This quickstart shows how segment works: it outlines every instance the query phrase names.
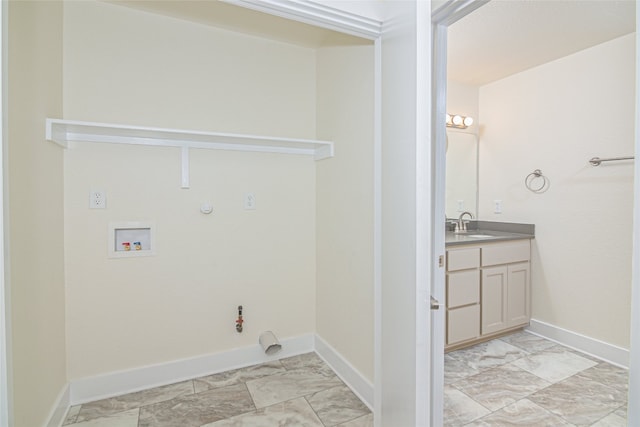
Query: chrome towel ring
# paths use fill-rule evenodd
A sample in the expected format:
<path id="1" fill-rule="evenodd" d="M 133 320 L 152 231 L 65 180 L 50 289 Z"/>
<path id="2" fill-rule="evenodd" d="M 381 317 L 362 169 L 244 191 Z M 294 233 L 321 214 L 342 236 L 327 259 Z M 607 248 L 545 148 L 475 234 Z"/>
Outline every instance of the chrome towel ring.
<path id="1" fill-rule="evenodd" d="M 548 190 L 550 183 L 548 179 L 543 175 L 540 169 L 536 169 L 525 177 L 525 185 L 527 189 L 535 193 L 542 193 Z"/>

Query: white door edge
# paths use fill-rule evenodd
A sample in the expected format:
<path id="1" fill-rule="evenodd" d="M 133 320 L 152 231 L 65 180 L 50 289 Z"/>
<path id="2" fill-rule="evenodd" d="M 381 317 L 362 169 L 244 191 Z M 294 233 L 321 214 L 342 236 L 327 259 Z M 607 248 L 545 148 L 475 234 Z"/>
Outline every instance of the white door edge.
<path id="1" fill-rule="evenodd" d="M 634 172 L 634 186 L 636 190 L 634 194 L 633 229 L 632 276 L 631 327 L 629 361 L 629 380 L 627 425 L 631 426 L 640 425 L 640 406 L 631 402 L 640 402 L 640 197 L 637 190 L 640 186 L 640 160 L 639 156 L 640 150 L 640 93 L 638 89 L 640 84 L 640 31 L 640 8 L 636 7 L 636 59 L 636 100 L 635 123 L 635 149 Z"/>

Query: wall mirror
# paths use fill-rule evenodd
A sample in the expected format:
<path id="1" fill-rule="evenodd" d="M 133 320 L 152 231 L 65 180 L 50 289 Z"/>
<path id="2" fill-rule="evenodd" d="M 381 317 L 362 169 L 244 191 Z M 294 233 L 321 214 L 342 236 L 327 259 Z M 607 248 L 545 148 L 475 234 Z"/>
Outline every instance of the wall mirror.
<path id="1" fill-rule="evenodd" d="M 446 187 L 445 191 L 446 217 L 450 219 L 457 218 L 463 212 L 467 211 L 473 214 L 473 218 L 477 218 L 478 206 L 478 137 L 473 133 L 452 129 L 447 129 L 446 174 Z"/>

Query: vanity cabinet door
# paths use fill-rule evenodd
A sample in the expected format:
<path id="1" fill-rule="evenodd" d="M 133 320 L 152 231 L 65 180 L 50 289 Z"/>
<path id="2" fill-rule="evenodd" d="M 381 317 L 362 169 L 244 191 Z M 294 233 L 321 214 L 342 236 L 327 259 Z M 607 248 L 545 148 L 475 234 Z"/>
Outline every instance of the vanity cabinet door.
<path id="1" fill-rule="evenodd" d="M 479 293 L 480 283 L 480 272 L 477 268 L 468 270 L 458 271 L 447 273 L 447 345 L 453 345 L 465 341 L 480 337 L 480 297 Z"/>
<path id="2" fill-rule="evenodd" d="M 451 345 L 460 342 L 476 338 L 478 338 L 480 334 L 479 320 L 480 312 L 480 306 L 476 304 L 452 310 L 448 310 L 447 315 L 447 345 Z"/>
<path id="3" fill-rule="evenodd" d="M 527 324 L 530 318 L 530 265 L 527 261 L 523 263 L 513 264 L 508 266 L 507 317 L 507 327 L 512 327 Z"/>
<path id="4" fill-rule="evenodd" d="M 527 325 L 530 320 L 530 294 L 531 290 L 530 275 L 530 240 L 517 240 L 516 241 L 494 242 L 466 246 L 447 250 L 447 268 L 446 299 L 447 345 L 449 349 L 456 348 L 492 337 L 505 331 Z"/>
<path id="5" fill-rule="evenodd" d="M 481 305 L 482 309 L 481 314 L 481 334 L 485 335 L 500 331 L 507 328 L 507 294 L 508 272 L 507 266 L 500 266 L 498 267 L 486 268 L 482 270 L 481 294 Z"/>
<path id="6" fill-rule="evenodd" d="M 451 309 L 467 305 L 479 303 L 480 271 L 476 269 L 457 272 L 447 274 L 447 308 Z"/>
<path id="7" fill-rule="evenodd" d="M 482 335 L 498 332 L 504 329 L 511 328 L 527 324 L 530 318 L 530 262 L 524 262 L 482 269 L 481 297 L 482 317 Z"/>

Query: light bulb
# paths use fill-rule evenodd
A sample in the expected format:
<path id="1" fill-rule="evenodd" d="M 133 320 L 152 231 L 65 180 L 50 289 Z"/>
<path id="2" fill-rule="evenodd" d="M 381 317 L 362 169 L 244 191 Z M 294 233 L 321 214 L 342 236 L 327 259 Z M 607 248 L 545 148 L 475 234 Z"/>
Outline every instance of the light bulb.
<path id="1" fill-rule="evenodd" d="M 457 126 L 459 126 L 463 124 L 463 120 L 462 116 L 456 115 L 455 115 L 452 120 L 453 124 Z"/>
<path id="2" fill-rule="evenodd" d="M 474 121 L 472 117 L 465 117 L 463 121 L 464 125 L 467 126 L 467 127 L 472 125 Z"/>
<path id="3" fill-rule="evenodd" d="M 451 125 L 452 123 L 452 116 L 450 114 L 446 114 L 446 123 L 447 125 Z"/>

